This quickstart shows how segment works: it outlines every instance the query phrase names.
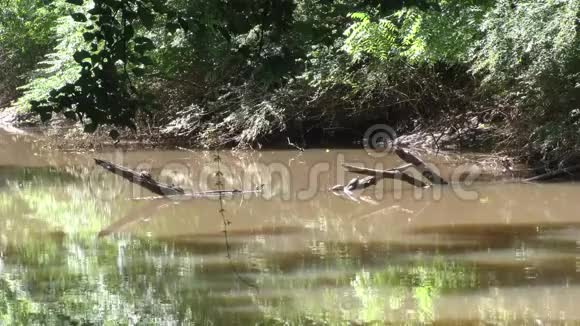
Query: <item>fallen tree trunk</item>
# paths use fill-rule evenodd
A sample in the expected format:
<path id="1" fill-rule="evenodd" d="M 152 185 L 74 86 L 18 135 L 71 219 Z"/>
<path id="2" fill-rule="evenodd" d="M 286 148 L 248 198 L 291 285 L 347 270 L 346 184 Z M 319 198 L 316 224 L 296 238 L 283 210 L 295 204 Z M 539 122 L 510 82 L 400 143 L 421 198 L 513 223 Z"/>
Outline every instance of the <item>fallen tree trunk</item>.
<path id="1" fill-rule="evenodd" d="M 185 192 L 182 188 L 172 185 L 162 184 L 152 179 L 150 175 L 134 171 L 107 161 L 95 159 L 95 163 L 108 171 L 121 177 L 150 191 L 155 194 L 162 196 L 172 196 L 185 194 Z"/>
<path id="2" fill-rule="evenodd" d="M 413 164 L 422 175 L 433 184 L 446 185 L 449 183 L 443 179 L 443 178 L 428 167 L 425 162 L 418 157 L 407 151 L 401 148 L 396 148 L 395 153 L 404 161 Z"/>
<path id="3" fill-rule="evenodd" d="M 254 190 L 240 190 L 236 189 L 230 190 L 217 190 L 193 193 L 187 193 L 181 188 L 173 185 L 169 185 L 157 182 L 147 173 L 137 172 L 122 166 L 117 165 L 107 161 L 95 159 L 95 163 L 112 173 L 122 177 L 132 183 L 142 186 L 158 196 L 138 198 L 134 198 L 131 200 L 153 200 L 170 198 L 171 199 L 182 199 L 213 198 L 221 196 L 229 196 L 245 194 L 253 194 L 262 193 L 264 185 L 261 186 Z"/>
<path id="4" fill-rule="evenodd" d="M 390 179 L 401 180 L 417 187 L 423 188 L 428 186 L 428 185 L 412 176 L 407 174 L 400 171 L 401 168 L 390 170 L 379 170 L 359 167 L 351 165 L 345 164 L 341 164 L 350 172 L 361 174 L 369 176 L 373 176 L 381 178 L 386 178 Z"/>

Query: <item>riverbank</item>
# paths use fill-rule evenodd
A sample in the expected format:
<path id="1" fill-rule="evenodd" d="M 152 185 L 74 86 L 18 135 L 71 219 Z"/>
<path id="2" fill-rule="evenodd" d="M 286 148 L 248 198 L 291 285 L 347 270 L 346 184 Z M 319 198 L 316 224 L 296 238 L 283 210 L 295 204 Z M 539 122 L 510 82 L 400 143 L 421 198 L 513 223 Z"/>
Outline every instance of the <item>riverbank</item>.
<path id="1" fill-rule="evenodd" d="M 398 136 L 396 132 L 385 124 L 361 124 L 365 131 L 355 131 L 351 128 L 310 128 L 310 132 L 318 137 L 300 135 L 291 130 L 273 134 L 250 145 L 231 143 L 213 147 L 197 140 L 198 135 L 179 119 L 167 117 L 169 124 L 154 126 L 140 123 L 136 131 L 120 130 L 118 139 L 114 140 L 110 136 L 110 128 L 102 127 L 91 133 L 85 133 L 80 123 L 72 123 L 63 117 L 55 117 L 48 123 L 42 123 L 34 114 L 22 113 L 13 110 L 0 111 L 0 127 L 11 133 L 23 133 L 32 134 L 43 138 L 42 145 L 44 149 L 66 152 L 108 151 L 121 149 L 127 151 L 150 149 L 206 149 L 223 148 L 236 150 L 251 149 L 285 149 L 294 150 L 340 148 L 366 148 L 373 151 L 377 142 L 381 145 L 380 135 L 397 139 L 386 138 L 387 142 L 399 146 L 412 149 L 425 155 L 449 157 L 451 161 L 468 163 L 479 168 L 484 176 L 479 179 L 486 181 L 525 178 L 540 175 L 556 174 L 559 180 L 575 180 L 580 178 L 577 168 L 580 156 L 571 154 L 560 159 L 547 162 L 530 155 L 516 143 L 504 143 L 512 137 L 506 123 L 494 123 L 481 116 L 466 114 L 455 118 L 464 123 L 454 123 L 451 128 L 445 119 L 433 120 L 428 128 L 420 126 L 408 133 Z M 175 133 L 175 128 L 181 131 Z"/>
<path id="2" fill-rule="evenodd" d="M 501 128 L 486 123 L 476 116 L 460 118 L 466 122 L 461 125 L 455 124 L 450 128 L 443 120 L 432 121 L 429 128 L 419 126 L 410 132 L 401 135 L 382 121 L 359 123 L 357 127 L 342 126 L 325 128 L 320 126 L 310 128 L 306 135 L 290 129 L 259 139 L 252 144 L 239 144 L 231 143 L 221 147 L 242 149 L 277 148 L 300 149 L 333 147 L 362 148 L 365 142 L 372 142 L 383 133 L 387 142 L 395 141 L 396 145 L 429 151 L 450 152 L 464 152 L 510 156 L 510 151 L 504 148 L 500 149 L 492 145 L 501 136 Z M 63 117 L 55 117 L 48 123 L 42 123 L 34 113 L 20 112 L 12 108 L 0 109 L 0 124 L 13 132 L 24 131 L 40 135 L 46 138 L 48 147 L 64 151 L 75 151 L 114 147 L 169 148 L 174 147 L 197 148 L 208 148 L 207 144 L 197 140 L 199 135 L 181 119 L 168 117 L 169 123 L 155 126 L 140 123 L 135 131 L 126 129 L 119 131 L 120 135 L 117 141 L 108 136 L 111 128 L 103 127 L 99 128 L 93 133 L 85 133 L 81 124 L 68 121 Z M 513 160 L 520 160 L 523 158 L 511 156 Z"/>
<path id="3" fill-rule="evenodd" d="M 388 122 L 378 120 L 362 122 L 352 125 L 347 124 L 325 127 L 312 122 L 306 133 L 300 132 L 304 127 L 297 129 L 288 128 L 258 139 L 252 143 L 237 144 L 232 142 L 215 146 L 219 147 L 255 149 L 265 147 L 304 149 L 308 148 L 339 147 L 357 148 L 383 133 L 388 137 L 387 142 L 397 138 L 397 144 L 402 146 L 443 151 L 464 151 L 485 153 L 500 152 L 493 145 L 496 138 L 500 137 L 499 129 L 479 120 L 479 116 L 465 117 L 465 124 L 450 127 L 443 121 L 432 121 L 429 128 L 419 127 L 398 137 L 399 131 L 388 126 Z M 12 108 L 0 109 L 0 125 L 15 130 L 20 129 L 39 134 L 54 140 L 54 148 L 62 150 L 80 150 L 98 147 L 137 145 L 148 147 L 167 147 L 208 148 L 208 143 L 220 144 L 216 141 L 202 142 L 193 126 L 178 117 L 166 117 L 169 123 L 153 125 L 143 122 L 139 123 L 136 130 L 119 130 L 120 135 L 116 141 L 109 136 L 111 128 L 103 127 L 99 128 L 93 133 L 84 133 L 82 125 L 57 116 L 47 123 L 42 123 L 39 117 L 32 113 L 18 111 Z"/>
<path id="4" fill-rule="evenodd" d="M 0 120 L 0 128 L 10 133 L 25 134 L 41 139 L 37 144 L 38 150 L 64 152 L 108 152 L 116 150 L 130 151 L 159 150 L 207 149 L 183 138 L 166 138 L 159 134 L 159 127 L 144 133 L 140 127 L 139 132 L 123 131 L 118 141 L 111 140 L 106 129 L 101 129 L 91 134 L 84 133 L 81 126 L 56 119 L 49 124 L 31 123 L 34 118 L 14 112 L 10 115 L 6 111 Z M 464 165 L 481 171 L 478 179 L 485 182 L 529 177 L 525 166 L 521 165 L 519 160 L 504 153 L 491 152 L 475 145 L 488 142 L 492 131 L 488 128 L 478 128 L 474 123 L 471 128 L 463 130 L 461 134 L 448 131 L 419 131 L 399 137 L 394 141 L 395 145 L 411 148 L 434 162 L 445 162 L 445 165 Z M 314 144 L 305 144 L 298 138 L 287 137 L 283 142 L 262 144 L 262 149 L 269 149 L 296 151 L 298 156 L 303 150 L 323 150 L 362 149 L 366 142 L 344 129 L 328 131 L 328 135 Z M 366 156 L 376 149 L 367 148 Z M 239 147 L 229 147 L 235 150 L 243 150 Z"/>

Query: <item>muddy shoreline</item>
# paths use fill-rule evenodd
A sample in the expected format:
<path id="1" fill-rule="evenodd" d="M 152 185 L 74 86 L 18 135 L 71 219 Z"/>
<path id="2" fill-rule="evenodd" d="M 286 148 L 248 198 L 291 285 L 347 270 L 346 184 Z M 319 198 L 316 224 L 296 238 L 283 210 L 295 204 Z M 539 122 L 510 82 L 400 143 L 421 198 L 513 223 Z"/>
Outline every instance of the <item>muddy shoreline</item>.
<path id="1" fill-rule="evenodd" d="M 552 162 L 548 164 L 506 152 L 495 151 L 491 145 L 498 136 L 498 130 L 474 122 L 462 130 L 451 130 L 443 125 L 438 128 L 433 127 L 428 130 L 420 129 L 408 134 L 402 135 L 387 145 L 394 145 L 406 148 L 410 148 L 427 157 L 446 157 L 453 161 L 464 161 L 481 167 L 485 181 L 525 178 L 554 172 L 560 169 L 567 171 L 578 160 L 572 156 L 567 158 L 568 162 Z M 139 128 L 137 132 L 127 130 L 121 131 L 119 140 L 115 141 L 109 135 L 109 129 L 103 127 L 92 134 L 83 133 L 82 127 L 63 118 L 57 118 L 46 124 L 42 124 L 34 114 L 17 112 L 8 108 L 0 112 L 0 130 L 12 134 L 26 135 L 42 139 L 41 146 L 44 150 L 66 152 L 103 152 L 117 150 L 131 151 L 156 149 L 161 150 L 187 149 L 200 150 L 215 149 L 202 146 L 191 137 L 172 137 L 161 133 L 159 128 Z M 316 143 L 310 145 L 297 137 L 274 137 L 263 144 L 257 143 L 255 147 L 240 148 L 232 145 L 225 145 L 221 148 L 227 150 L 287 150 L 294 151 L 324 149 L 361 149 L 369 146 L 364 139 L 359 139 L 351 135 L 343 135 L 332 133 L 326 135 L 323 131 L 323 137 Z M 580 179 L 580 172 L 561 174 L 555 181 L 567 181 Z"/>
<path id="2" fill-rule="evenodd" d="M 114 147 L 167 148 L 178 147 L 208 149 L 194 136 L 181 136 L 177 134 L 167 133 L 162 126 L 155 127 L 142 125 L 138 127 L 137 131 L 125 130 L 119 130 L 120 136 L 118 141 L 114 141 L 109 135 L 110 128 L 102 127 L 92 134 L 84 133 L 81 125 L 57 116 L 48 123 L 42 123 L 35 114 L 19 112 L 10 108 L 0 109 L 0 127 L 13 133 L 25 132 L 38 135 L 46 138 L 52 148 L 66 151 L 85 150 Z M 452 130 L 444 125 L 437 127 L 432 127 L 428 130 L 420 128 L 411 132 L 389 140 L 399 146 L 423 149 L 427 151 L 472 152 L 487 154 L 494 152 L 490 145 L 495 137 L 494 130 L 487 127 L 481 128 L 476 121 L 473 125 L 467 126 L 462 130 Z M 253 146 L 241 148 L 233 144 L 225 144 L 220 148 L 261 149 L 259 148 L 277 149 L 362 148 L 367 136 L 364 131 L 377 126 L 386 126 L 378 123 L 368 128 L 357 129 L 316 127 L 309 130 L 310 138 L 295 130 L 289 129 L 257 142 Z"/>
<path id="3" fill-rule="evenodd" d="M 104 153 L 118 151 L 134 152 L 152 150 L 187 151 L 191 148 L 179 143 L 157 142 L 148 139 L 144 142 L 137 139 L 129 140 L 123 140 L 115 145 L 106 135 L 87 135 L 77 130 L 67 131 L 71 134 L 65 138 L 49 128 L 34 128 L 18 129 L 10 126 L 0 125 L 0 134 L 9 134 L 29 139 L 38 153 L 49 153 L 53 155 L 59 153 Z M 503 182 L 522 179 L 530 176 L 526 168 L 509 157 L 486 153 L 463 153 L 455 151 L 446 151 L 433 149 L 426 147 L 417 147 L 412 150 L 429 162 L 433 162 L 437 165 L 441 164 L 447 168 L 451 166 L 462 166 L 467 167 L 465 175 L 459 179 L 464 182 L 472 171 L 478 170 L 477 182 Z M 310 148 L 303 150 L 308 152 L 315 151 L 327 151 L 334 152 L 344 150 L 361 149 L 361 155 L 368 156 L 362 149 L 360 144 L 347 144 L 340 146 Z M 257 152 L 274 150 L 279 151 L 295 152 L 298 159 L 304 152 L 286 144 L 280 144 L 276 146 L 270 146 L 252 150 Z M 229 148 L 225 151 L 233 151 L 232 155 L 237 155 L 238 149 Z M 193 148 L 194 151 L 204 151 L 209 149 L 199 148 Z M 239 150 L 241 154 L 247 150 Z M 401 140 L 408 139 L 402 136 Z M 380 162 L 380 158 L 374 161 Z"/>

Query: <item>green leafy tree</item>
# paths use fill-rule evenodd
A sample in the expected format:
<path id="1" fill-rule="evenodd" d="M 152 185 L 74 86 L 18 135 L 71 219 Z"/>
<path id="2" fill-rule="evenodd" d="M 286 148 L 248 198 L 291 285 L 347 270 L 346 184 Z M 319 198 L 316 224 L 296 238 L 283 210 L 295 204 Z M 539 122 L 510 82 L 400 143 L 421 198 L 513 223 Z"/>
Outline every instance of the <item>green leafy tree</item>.
<path id="1" fill-rule="evenodd" d="M 53 46 L 55 40 L 51 30 L 55 25 L 60 13 L 59 7 L 42 1 L 32 0 L 1 0 L 0 5 L 0 106 L 8 105 L 17 95 L 17 89 L 29 75 L 35 65 Z"/>
<path id="2" fill-rule="evenodd" d="M 138 108 L 147 106 L 147 101 L 132 83 L 132 78 L 142 76 L 145 67 L 154 63 L 147 53 L 155 48 L 152 39 L 139 35 L 139 31 L 153 28 L 157 15 L 165 16 L 167 29 L 172 33 L 181 28 L 187 28 L 187 22 L 160 1 L 133 1 L 95 0 L 88 11 L 82 12 L 83 0 L 66 0 L 80 9 L 69 16 L 84 27 L 82 37 L 89 47 L 77 49 L 73 56 L 74 61 L 80 65 L 81 69 L 78 79 L 50 92 L 46 100 L 39 101 L 35 100 L 31 101 L 32 109 L 40 114 L 43 120 L 48 120 L 53 112 L 62 113 L 69 119 L 79 119 L 85 126 L 85 131 L 93 133 L 100 124 L 107 124 L 135 128 L 133 120 Z M 118 132 L 113 130 L 110 135 L 114 138 L 118 137 Z"/>
<path id="3" fill-rule="evenodd" d="M 532 142 L 528 148 L 530 152 L 539 152 L 545 155 L 557 156 L 564 152 L 577 149 L 580 144 L 580 116 L 578 112 L 580 105 L 580 39 L 578 27 L 580 14 L 580 0 L 560 1 L 520 1 L 514 4 L 510 1 L 499 0 L 491 11 L 487 13 L 480 27 L 483 36 L 475 53 L 473 68 L 475 72 L 482 75 L 485 89 L 506 99 L 516 108 L 525 134 L 531 135 Z"/>

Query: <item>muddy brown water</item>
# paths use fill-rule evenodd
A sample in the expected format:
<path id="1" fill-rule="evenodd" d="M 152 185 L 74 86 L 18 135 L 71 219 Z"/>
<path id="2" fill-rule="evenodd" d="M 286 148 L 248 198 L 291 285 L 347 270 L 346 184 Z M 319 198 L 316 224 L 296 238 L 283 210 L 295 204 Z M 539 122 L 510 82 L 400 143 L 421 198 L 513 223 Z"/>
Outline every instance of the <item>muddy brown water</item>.
<path id="1" fill-rule="evenodd" d="M 95 156 L 149 172 L 156 178 L 197 191 L 216 188 L 214 152 L 148 151 L 67 154 L 42 150 L 42 139 L 0 133 L 0 324 L 141 324 L 162 325 L 333 324 L 527 324 L 580 323 L 580 186 L 573 183 L 537 185 L 514 182 L 478 183 L 456 187 L 416 189 L 389 181 L 352 198 L 332 194 L 325 189 L 352 178 L 340 168 L 340 162 L 359 163 L 369 167 L 386 168 L 402 163 L 394 156 L 372 157 L 362 150 L 261 151 L 221 154 L 226 189 L 253 189 L 264 183 L 264 194 L 223 199 L 227 229 L 226 240 L 219 200 L 138 200 L 152 195 L 96 168 L 91 161 Z M 444 159 L 431 158 L 448 178 L 462 166 Z"/>

